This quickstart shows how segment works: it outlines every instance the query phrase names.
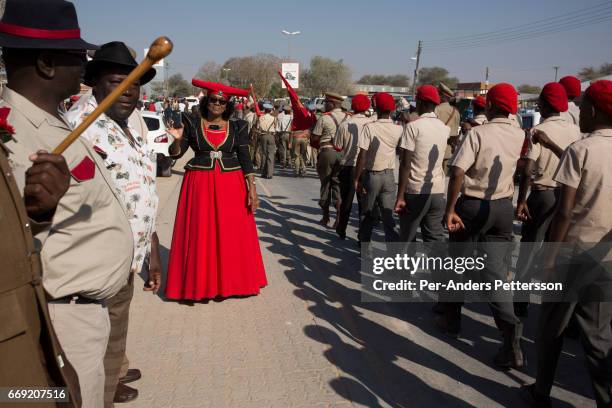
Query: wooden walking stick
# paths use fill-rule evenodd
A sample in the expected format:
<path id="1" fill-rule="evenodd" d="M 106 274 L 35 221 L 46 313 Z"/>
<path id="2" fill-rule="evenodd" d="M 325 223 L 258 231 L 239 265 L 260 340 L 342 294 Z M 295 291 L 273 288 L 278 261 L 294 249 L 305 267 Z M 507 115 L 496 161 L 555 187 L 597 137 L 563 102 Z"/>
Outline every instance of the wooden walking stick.
<path id="1" fill-rule="evenodd" d="M 173 44 L 171 40 L 163 36 L 156 39 L 150 47 L 145 59 L 105 98 L 91 114 L 87 116 L 83 122 L 75 129 L 53 150 L 52 154 L 61 154 L 103 113 L 109 109 L 116 101 L 132 84 L 146 73 L 157 62 L 170 54 L 173 48 Z"/>

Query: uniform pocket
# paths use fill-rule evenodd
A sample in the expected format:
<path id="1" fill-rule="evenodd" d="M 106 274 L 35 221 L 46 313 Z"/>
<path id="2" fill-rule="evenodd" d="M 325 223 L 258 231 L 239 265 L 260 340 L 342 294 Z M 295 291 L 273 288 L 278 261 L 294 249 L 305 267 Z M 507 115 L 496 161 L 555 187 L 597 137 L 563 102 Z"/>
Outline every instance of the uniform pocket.
<path id="1" fill-rule="evenodd" d="M 0 326 L 0 343 L 4 341 L 26 332 L 27 328 L 27 323 L 19 301 L 16 291 L 13 291 L 0 295 L 0 322 L 3 322 Z"/>

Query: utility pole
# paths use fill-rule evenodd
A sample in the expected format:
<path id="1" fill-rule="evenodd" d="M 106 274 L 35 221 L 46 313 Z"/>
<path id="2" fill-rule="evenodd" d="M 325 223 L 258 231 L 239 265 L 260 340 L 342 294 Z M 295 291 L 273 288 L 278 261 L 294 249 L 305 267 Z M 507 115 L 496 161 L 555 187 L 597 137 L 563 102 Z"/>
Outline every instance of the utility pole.
<path id="1" fill-rule="evenodd" d="M 555 66 L 553 67 L 555 70 L 555 82 L 557 82 L 558 78 L 558 71 L 560 67 L 559 66 Z"/>
<path id="2" fill-rule="evenodd" d="M 168 72 L 170 68 L 170 65 L 167 59 L 164 62 L 164 96 L 167 97 L 169 96 L 169 91 L 168 76 L 169 78 Z"/>
<path id="3" fill-rule="evenodd" d="M 489 67 L 486 67 L 485 78 L 485 93 L 488 92 L 489 80 Z"/>
<path id="4" fill-rule="evenodd" d="M 418 73 L 419 68 L 420 64 L 420 59 L 422 51 L 422 42 L 423 41 L 419 40 L 418 45 L 416 57 L 416 61 L 413 79 L 413 84 L 412 88 L 413 100 L 416 100 L 416 88 Z"/>

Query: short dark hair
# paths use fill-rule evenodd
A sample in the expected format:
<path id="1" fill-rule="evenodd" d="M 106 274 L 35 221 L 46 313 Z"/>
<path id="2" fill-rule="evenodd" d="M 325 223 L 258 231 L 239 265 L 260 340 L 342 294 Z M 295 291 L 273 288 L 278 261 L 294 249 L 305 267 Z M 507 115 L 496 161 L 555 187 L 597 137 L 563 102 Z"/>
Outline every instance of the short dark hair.
<path id="1" fill-rule="evenodd" d="M 226 108 L 222 115 L 222 120 L 228 121 L 234 112 L 235 107 L 232 99 L 230 99 L 226 105 Z M 200 99 L 200 111 L 202 118 L 206 118 L 208 114 L 208 110 L 207 106 L 208 102 L 208 96 L 205 96 Z"/>
<path id="2" fill-rule="evenodd" d="M 40 54 L 47 50 L 39 49 L 25 49 L 5 47 L 2 50 L 2 59 L 4 63 L 7 77 L 10 79 L 14 70 L 27 65 L 36 65 L 36 60 Z"/>

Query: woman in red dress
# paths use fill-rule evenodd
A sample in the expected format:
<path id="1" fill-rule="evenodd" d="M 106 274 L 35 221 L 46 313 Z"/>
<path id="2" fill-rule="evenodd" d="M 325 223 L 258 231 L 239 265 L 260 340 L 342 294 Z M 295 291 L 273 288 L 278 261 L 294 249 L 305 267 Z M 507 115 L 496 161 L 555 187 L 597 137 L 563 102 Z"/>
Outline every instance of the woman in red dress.
<path id="1" fill-rule="evenodd" d="M 267 284 L 254 217 L 258 204 L 253 168 L 249 153 L 248 123 L 242 120 L 228 121 L 234 109 L 231 96 L 248 96 L 248 91 L 210 82 L 193 79 L 192 84 L 208 90 L 207 96 L 200 101 L 200 115 L 184 115 L 183 128 L 169 131 L 177 138 L 170 148 L 170 155 L 180 157 L 191 147 L 196 155 L 187 163 L 178 204 L 169 259 L 166 292 L 166 297 L 170 299 L 194 301 L 235 296 L 256 295 Z"/>

